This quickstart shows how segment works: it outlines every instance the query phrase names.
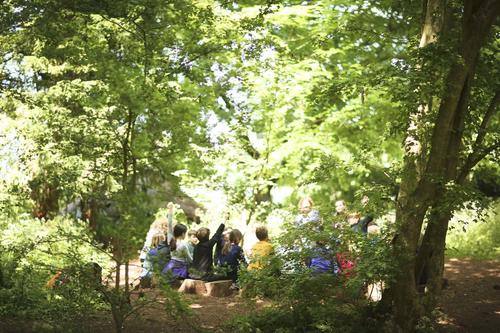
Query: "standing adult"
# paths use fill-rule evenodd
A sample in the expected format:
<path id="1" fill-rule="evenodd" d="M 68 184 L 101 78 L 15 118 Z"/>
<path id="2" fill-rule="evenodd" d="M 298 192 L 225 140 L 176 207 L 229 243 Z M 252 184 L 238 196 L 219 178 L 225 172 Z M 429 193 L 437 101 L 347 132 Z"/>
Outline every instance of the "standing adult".
<path id="1" fill-rule="evenodd" d="M 301 198 L 298 203 L 298 207 L 299 213 L 296 217 L 295 222 L 295 227 L 303 229 L 300 231 L 305 231 L 304 229 L 314 230 L 318 232 L 321 231 L 320 218 L 319 211 L 314 209 L 314 202 L 310 197 L 306 196 Z M 304 236 L 301 236 L 297 241 L 295 245 L 303 249 L 307 249 L 311 250 L 317 246 L 316 242 L 311 240 Z M 287 270 L 292 271 L 297 268 L 302 264 L 299 262 L 294 262 L 288 264 Z M 311 262 L 311 257 L 306 257 L 304 262 L 306 266 L 310 266 Z M 307 228 L 303 227 L 307 226 Z"/>
<path id="2" fill-rule="evenodd" d="M 301 198 L 298 203 L 298 207 L 299 213 L 295 220 L 295 224 L 297 227 L 309 223 L 313 222 L 318 223 L 320 222 L 320 218 L 319 211 L 314 209 L 314 202 L 310 197 L 306 196 Z"/>

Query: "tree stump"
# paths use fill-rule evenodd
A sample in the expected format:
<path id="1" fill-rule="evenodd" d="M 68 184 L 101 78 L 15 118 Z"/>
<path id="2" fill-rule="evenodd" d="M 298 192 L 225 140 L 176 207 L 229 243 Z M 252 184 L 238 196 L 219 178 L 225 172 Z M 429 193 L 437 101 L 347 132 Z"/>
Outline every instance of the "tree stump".
<path id="1" fill-rule="evenodd" d="M 232 292 L 230 288 L 232 284 L 232 280 L 221 280 L 223 281 L 219 281 L 209 282 L 205 283 L 206 289 L 206 296 L 219 297 L 225 297 L 230 296 Z"/>
<path id="2" fill-rule="evenodd" d="M 206 290 L 205 283 L 201 280 L 199 280 L 185 279 L 180 287 L 178 291 L 180 292 L 193 294 L 204 295 L 207 293 L 207 288 Z"/>

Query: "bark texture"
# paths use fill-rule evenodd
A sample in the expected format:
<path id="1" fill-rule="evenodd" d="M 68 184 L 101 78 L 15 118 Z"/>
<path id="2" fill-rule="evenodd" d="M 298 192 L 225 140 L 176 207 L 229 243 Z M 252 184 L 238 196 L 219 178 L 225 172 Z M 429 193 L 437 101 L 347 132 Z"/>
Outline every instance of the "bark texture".
<path id="1" fill-rule="evenodd" d="M 458 169 L 462 147 L 463 129 L 469 106 L 469 97 L 479 53 L 489 34 L 492 26 L 500 11 L 500 1 L 489 0 L 477 1 L 465 1 L 461 17 L 446 15 L 446 1 L 438 0 L 427 0 L 424 6 L 425 12 L 420 46 L 424 47 L 432 42 L 439 42 L 440 34 L 445 21 L 451 19 L 450 26 L 460 25 L 460 35 L 456 44 L 457 55 L 456 60 L 451 63 L 446 78 L 444 91 L 439 98 L 440 102 L 430 140 L 428 144 L 429 150 L 425 164 L 425 170 L 419 179 L 419 167 L 416 162 L 425 152 L 406 151 L 404 171 L 396 208 L 397 234 L 394 240 L 394 252 L 399 271 L 391 287 L 391 296 L 394 316 L 398 331 L 412 332 L 424 309 L 416 291 L 416 285 L 426 264 L 431 277 L 428 288 L 431 295 L 437 295 L 440 289 L 444 258 L 444 247 L 448 223 L 453 213 L 453 206 L 446 202 L 446 184 L 451 181 L 456 182 L 460 173 Z M 429 223 L 419 249 L 418 246 L 422 227 L 427 211 L 431 207 Z M 415 123 L 416 128 L 424 124 Z"/>

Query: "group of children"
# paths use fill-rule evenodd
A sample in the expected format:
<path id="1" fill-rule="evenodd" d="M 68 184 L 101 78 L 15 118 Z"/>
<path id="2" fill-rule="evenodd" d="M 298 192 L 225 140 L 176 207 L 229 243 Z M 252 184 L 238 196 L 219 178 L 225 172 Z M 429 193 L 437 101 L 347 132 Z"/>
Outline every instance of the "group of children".
<path id="1" fill-rule="evenodd" d="M 143 271 L 141 275 L 141 285 L 148 286 L 155 271 L 169 277 L 170 281 L 189 278 L 202 280 L 208 282 L 220 280 L 233 280 L 233 287 L 237 288 L 238 272 L 242 264 L 246 265 L 247 260 L 240 244 L 244 236 L 238 229 L 226 230 L 222 222 L 211 238 L 210 230 L 204 227 L 188 232 L 188 228 L 182 224 L 177 224 L 172 228 L 172 211 L 173 205 L 169 205 L 167 220 L 161 220 L 154 222 L 147 236 L 145 247 L 140 257 L 143 262 Z M 347 253 L 332 252 L 326 245 L 316 241 L 313 245 L 312 257 L 307 260 L 307 264 L 314 274 L 330 273 L 337 274 L 341 271 L 348 278 L 355 263 L 348 259 Z M 373 222 L 373 217 L 369 215 L 363 217 L 358 213 L 347 213 L 345 201 L 340 200 L 335 203 L 336 221 L 335 228 L 349 227 L 353 231 L 364 235 L 378 232 L 378 228 Z M 259 241 L 253 246 L 248 258 L 250 262 L 248 266 L 249 270 L 262 268 L 265 262 L 264 258 L 270 255 L 274 252 L 273 246 L 269 241 L 267 228 L 261 226 L 256 228 L 256 236 Z M 314 210 L 314 203 L 310 197 L 304 197 L 298 203 L 299 213 L 295 221 L 295 227 L 311 226 L 312 230 L 320 231 L 322 227 L 318 210 Z M 362 202 L 366 204 L 365 197 Z"/>
<path id="2" fill-rule="evenodd" d="M 352 271 L 355 266 L 355 262 L 349 259 L 349 254 L 344 252 L 336 252 L 329 248 L 323 242 L 315 242 L 313 248 L 312 257 L 307 260 L 307 266 L 311 269 L 313 274 L 317 274 L 330 273 L 337 274 L 341 272 L 348 278 L 352 275 Z M 334 228 L 342 229 L 347 227 L 354 232 L 364 235 L 378 233 L 378 226 L 373 221 L 373 217 L 369 214 L 363 216 L 358 212 L 347 212 L 347 207 L 345 201 L 339 200 L 335 202 L 335 221 Z M 295 223 L 296 227 L 303 226 L 310 226 L 320 231 L 322 228 L 321 219 L 318 211 L 314 209 L 314 203 L 310 197 L 303 197 L 298 204 L 299 213 L 296 218 Z M 362 200 L 363 207 L 367 205 L 368 199 L 365 195 Z M 342 243 L 340 239 L 335 239 L 338 244 Z"/>
<path id="3" fill-rule="evenodd" d="M 237 229 L 227 230 L 222 222 L 213 236 L 210 238 L 210 230 L 204 227 L 189 231 L 184 224 L 176 224 L 172 229 L 161 223 L 153 223 L 149 234 L 154 235 L 147 239 L 141 257 L 143 261 L 143 270 L 140 276 L 142 287 L 150 286 L 152 277 L 155 271 L 167 277 L 171 282 L 188 278 L 202 280 L 208 282 L 222 280 L 232 280 L 234 288 L 238 288 L 238 272 L 242 264 L 246 265 L 245 255 L 240 244 L 243 238 L 242 233 Z M 262 268 L 263 263 L 263 257 L 270 255 L 273 251 L 273 247 L 269 241 L 267 229 L 259 226 L 256 230 L 256 235 L 259 241 L 252 249 L 248 266 L 249 270 Z M 171 209 L 167 215 L 167 226 L 172 224 Z"/>

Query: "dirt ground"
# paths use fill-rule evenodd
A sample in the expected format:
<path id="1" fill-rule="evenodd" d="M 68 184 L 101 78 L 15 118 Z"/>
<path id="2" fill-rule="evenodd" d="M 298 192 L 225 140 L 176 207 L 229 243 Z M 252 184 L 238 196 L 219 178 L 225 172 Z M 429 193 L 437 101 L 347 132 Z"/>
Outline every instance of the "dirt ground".
<path id="1" fill-rule="evenodd" d="M 231 296 L 222 298 L 198 296 L 199 295 L 185 295 L 185 299 L 189 304 L 191 314 L 177 319 L 167 316 L 161 301 L 158 303 L 152 304 L 142 310 L 139 315 L 132 318 L 127 321 L 124 332 L 130 333 L 141 332 L 183 332 L 187 333 L 214 332 L 220 333 L 225 332 L 224 325 L 228 320 L 238 315 L 241 315 L 253 310 L 254 308 L 263 306 L 263 303 L 253 304 L 245 303 L 236 291 Z M 106 319 L 102 318 L 95 318 L 99 322 L 99 326 L 92 329 L 92 333 L 97 333 L 114 332 L 111 318 L 109 315 Z M 146 291 L 147 296 L 151 297 L 153 293 L 158 291 Z"/>
<path id="2" fill-rule="evenodd" d="M 445 265 L 445 277 L 449 282 L 449 286 L 443 292 L 443 296 L 441 302 L 441 309 L 445 316 L 441 323 L 442 332 L 461 332 L 496 333 L 500 332 L 500 261 L 496 260 L 484 261 L 480 261 L 468 259 L 448 259 Z"/>
<path id="3" fill-rule="evenodd" d="M 478 261 L 479 260 L 463 259 L 448 259 L 445 265 L 445 277 L 448 281 L 448 286 L 443 292 L 440 308 L 444 315 L 440 323 L 439 331 L 445 333 L 451 332 L 484 333 L 500 333 L 500 260 Z M 226 298 L 217 298 L 188 295 L 194 316 L 192 320 L 199 323 L 202 328 L 210 332 L 223 332 L 222 326 L 225 321 L 252 310 L 252 308 L 236 295 Z M 166 325 L 161 325 L 172 321 L 165 318 L 161 319 L 157 316 L 158 312 L 150 308 L 143 316 L 143 320 L 156 328 L 155 332 L 197 332 L 185 322 L 176 322 Z M 133 321 L 128 324 L 127 332 L 134 332 L 147 331 L 138 321 Z M 264 304 L 256 304 L 257 308 Z"/>
<path id="4" fill-rule="evenodd" d="M 448 281 L 448 287 L 444 289 L 440 309 L 444 316 L 440 321 L 439 331 L 445 333 L 453 332 L 482 333 L 500 333 L 500 260 L 478 261 L 479 260 L 463 259 L 447 259 L 445 266 L 445 277 Z M 146 310 L 141 317 L 127 323 L 126 332 L 200 332 L 193 325 L 209 332 L 223 332 L 223 324 L 228 320 L 252 310 L 256 307 L 266 306 L 262 304 L 250 305 L 243 301 L 236 293 L 230 297 L 224 298 L 205 297 L 193 295 L 186 295 L 194 316 L 190 320 L 173 321 L 163 315 L 164 311 L 158 306 Z M 112 327 L 110 322 L 109 330 Z"/>
<path id="5" fill-rule="evenodd" d="M 496 333 L 500 332 L 500 261 L 481 261 L 466 259 L 448 259 L 445 266 L 445 276 L 448 280 L 448 287 L 444 290 L 440 308 L 443 314 L 443 318 L 440 322 L 439 332 Z M 244 314 L 270 304 L 263 302 L 250 304 L 246 302 L 235 292 L 232 296 L 223 298 L 206 297 L 194 295 L 185 295 L 186 300 L 190 303 L 192 316 L 176 319 L 167 316 L 159 294 L 157 290 L 146 290 L 147 296 L 159 295 L 160 299 L 159 303 L 149 305 L 142 310 L 138 316 L 129 319 L 125 326 L 125 332 L 184 332 L 188 333 L 201 332 L 224 332 L 224 323 L 236 316 Z M 103 314 L 91 321 L 89 332 L 98 333 L 114 332 L 110 314 Z M 32 332 L 28 325 L 17 324 L 16 328 L 0 323 L 0 332 Z M 137 273 L 135 269 L 132 275 Z"/>

